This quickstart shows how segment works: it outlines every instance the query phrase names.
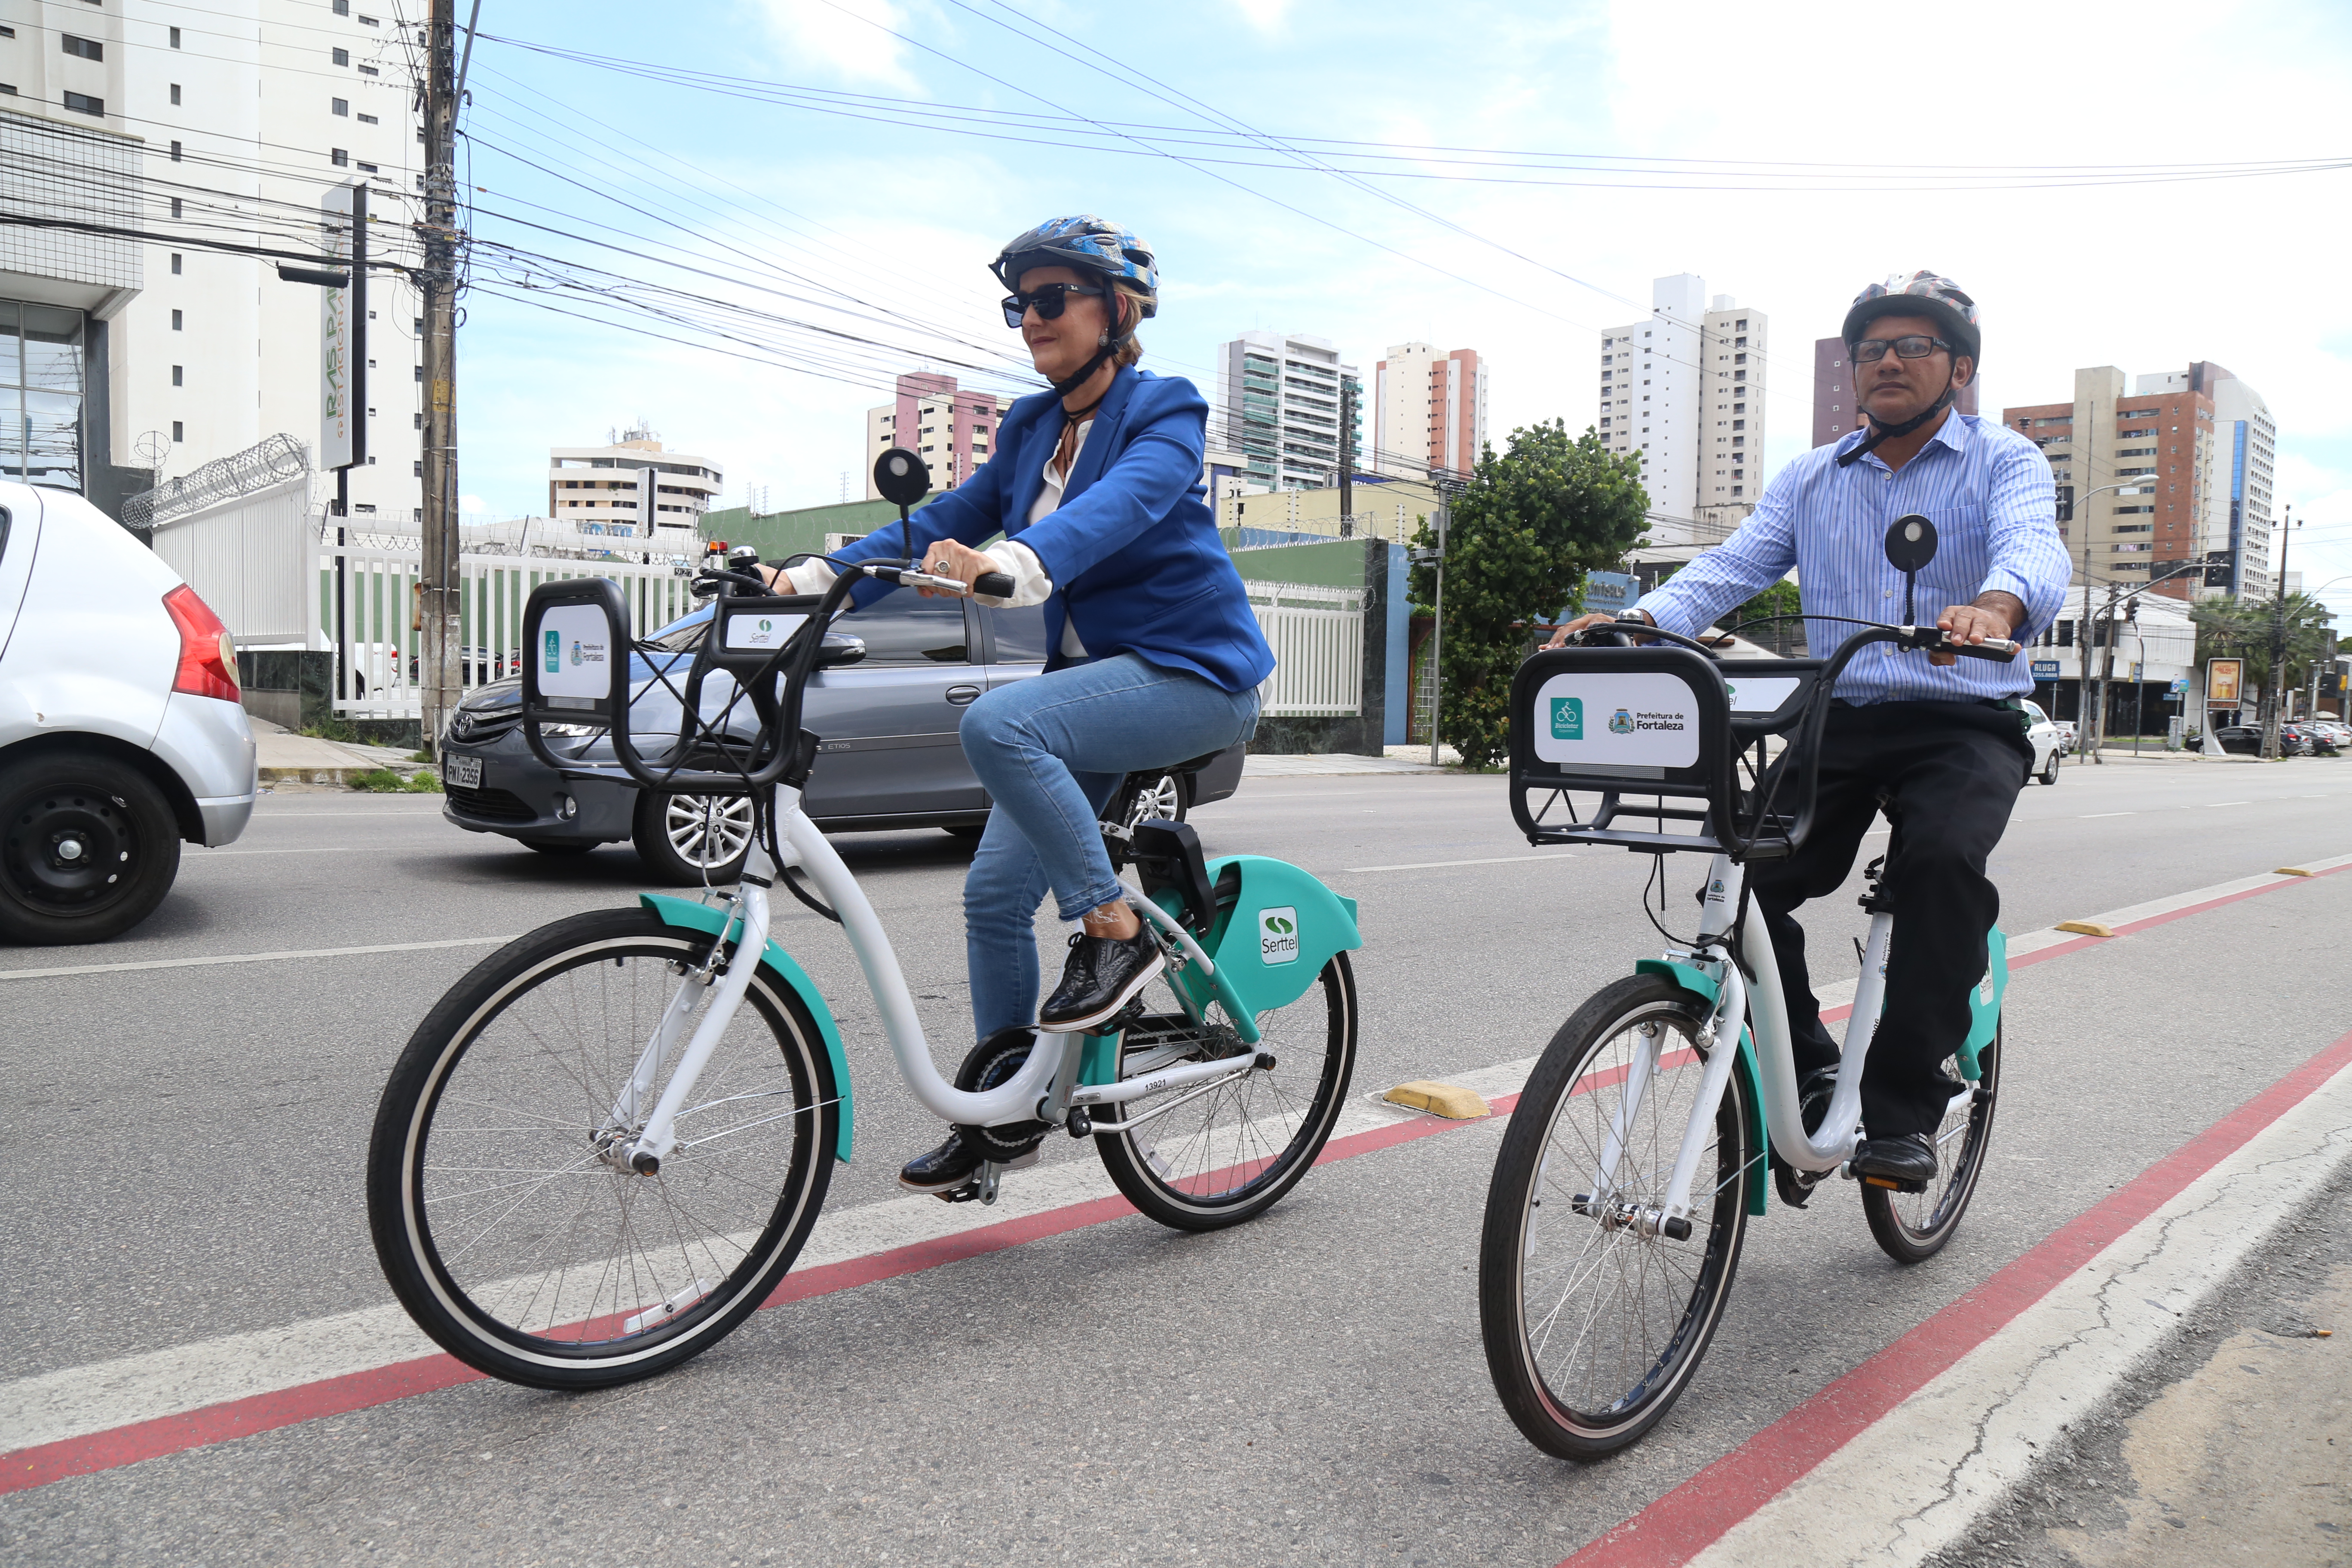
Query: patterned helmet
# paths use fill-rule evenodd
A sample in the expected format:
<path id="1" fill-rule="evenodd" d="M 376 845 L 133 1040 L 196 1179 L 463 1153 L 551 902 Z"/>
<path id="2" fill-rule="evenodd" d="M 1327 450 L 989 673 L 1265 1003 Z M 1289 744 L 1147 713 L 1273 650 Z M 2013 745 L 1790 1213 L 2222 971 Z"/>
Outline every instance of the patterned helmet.
<path id="1" fill-rule="evenodd" d="M 1025 232 L 1004 245 L 990 269 L 1008 290 L 1016 290 L 1022 271 L 1039 266 L 1061 265 L 1129 282 L 1141 296 L 1140 317 L 1148 320 L 1157 313 L 1157 268 L 1151 248 L 1128 230 L 1090 214 L 1050 220 Z"/>
<path id="2" fill-rule="evenodd" d="M 1919 315 L 1937 321 L 1943 336 L 1955 346 L 1956 352 L 1980 363 L 1980 335 L 1977 307 L 1970 297 L 1949 279 L 1921 269 L 1908 276 L 1892 274 L 1885 284 L 1870 284 L 1854 299 L 1844 319 L 1843 337 L 1850 352 L 1870 321 L 1886 315 Z"/>

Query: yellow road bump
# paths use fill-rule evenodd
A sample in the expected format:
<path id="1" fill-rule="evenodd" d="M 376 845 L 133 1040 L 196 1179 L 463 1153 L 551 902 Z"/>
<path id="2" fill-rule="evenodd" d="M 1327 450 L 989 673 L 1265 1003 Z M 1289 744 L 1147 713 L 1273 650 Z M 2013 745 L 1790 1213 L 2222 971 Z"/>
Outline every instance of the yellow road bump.
<path id="1" fill-rule="evenodd" d="M 1482 1097 L 1468 1089 L 1432 1080 L 1414 1080 L 1390 1089 L 1382 1098 L 1389 1102 L 1429 1112 L 1448 1119 L 1467 1120 L 1483 1118 L 1491 1115 L 1491 1108 Z"/>
<path id="2" fill-rule="evenodd" d="M 2104 938 L 2112 938 L 2116 933 L 2111 927 L 2099 922 L 2084 921 L 2065 921 L 2058 923 L 2053 929 L 2060 931 L 2074 933 Z"/>
<path id="3" fill-rule="evenodd" d="M 2275 868 L 2273 874 L 2285 876 L 2307 878 L 2314 877 L 2315 873 L 2305 868 L 2292 867 Z"/>

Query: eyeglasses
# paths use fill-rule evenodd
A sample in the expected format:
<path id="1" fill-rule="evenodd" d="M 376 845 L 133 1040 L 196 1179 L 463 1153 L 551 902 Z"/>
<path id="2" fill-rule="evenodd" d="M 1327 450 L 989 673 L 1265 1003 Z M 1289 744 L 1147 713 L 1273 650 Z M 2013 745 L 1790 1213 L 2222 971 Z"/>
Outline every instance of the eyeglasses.
<path id="1" fill-rule="evenodd" d="M 1008 328 L 1019 328 L 1027 310 L 1034 308 L 1042 321 L 1057 320 L 1063 313 L 1069 295 L 1101 297 L 1108 291 L 1103 288 L 1053 281 L 1028 292 L 1014 292 L 1001 302 Z"/>
<path id="2" fill-rule="evenodd" d="M 1893 340 L 1864 339 L 1853 344 L 1852 357 L 1856 363 L 1871 363 L 1882 359 L 1891 347 L 1900 359 L 1914 360 L 1926 357 L 1939 348 L 1951 353 L 1953 345 L 1939 338 L 1923 335 L 1910 335 Z"/>

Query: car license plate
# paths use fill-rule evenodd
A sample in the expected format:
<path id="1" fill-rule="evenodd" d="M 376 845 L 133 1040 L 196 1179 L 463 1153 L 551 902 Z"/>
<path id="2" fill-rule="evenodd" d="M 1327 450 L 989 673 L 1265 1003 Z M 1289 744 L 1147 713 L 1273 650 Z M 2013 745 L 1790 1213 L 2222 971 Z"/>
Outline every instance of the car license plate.
<path id="1" fill-rule="evenodd" d="M 451 753 L 445 757 L 446 784 L 467 788 L 482 788 L 484 770 L 483 759 L 478 756 Z"/>

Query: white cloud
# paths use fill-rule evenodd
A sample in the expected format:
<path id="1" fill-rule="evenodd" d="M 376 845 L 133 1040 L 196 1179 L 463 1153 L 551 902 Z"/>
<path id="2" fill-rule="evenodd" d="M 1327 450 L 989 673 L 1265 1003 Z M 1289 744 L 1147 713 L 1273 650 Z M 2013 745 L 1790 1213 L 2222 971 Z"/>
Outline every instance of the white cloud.
<path id="1" fill-rule="evenodd" d="M 878 83 L 909 92 L 919 91 L 919 85 L 908 68 L 908 47 L 885 29 L 904 30 L 904 13 L 889 0 L 760 0 L 760 6 L 784 53 L 785 75 L 803 74 L 811 63 L 822 73 L 854 81 Z"/>

